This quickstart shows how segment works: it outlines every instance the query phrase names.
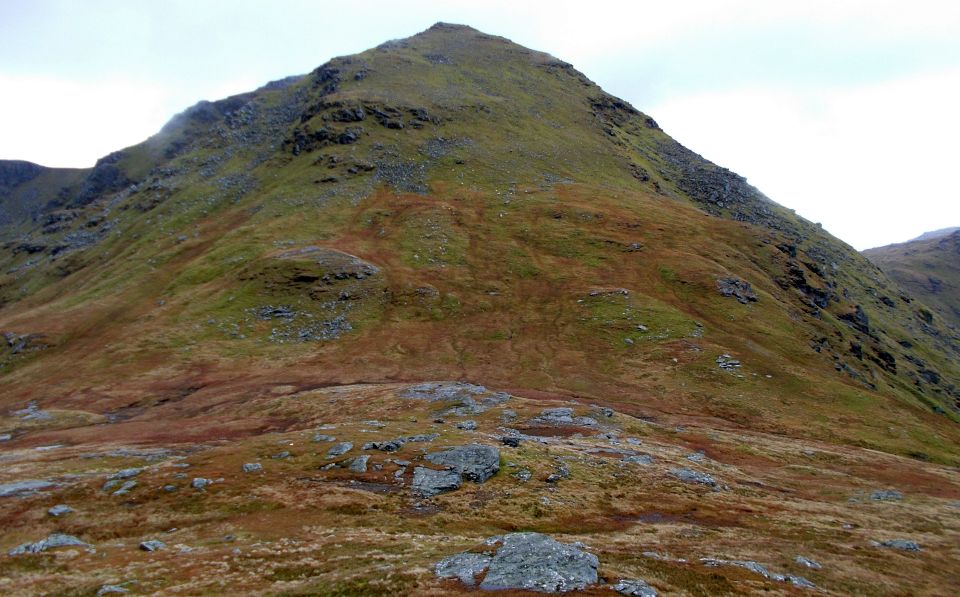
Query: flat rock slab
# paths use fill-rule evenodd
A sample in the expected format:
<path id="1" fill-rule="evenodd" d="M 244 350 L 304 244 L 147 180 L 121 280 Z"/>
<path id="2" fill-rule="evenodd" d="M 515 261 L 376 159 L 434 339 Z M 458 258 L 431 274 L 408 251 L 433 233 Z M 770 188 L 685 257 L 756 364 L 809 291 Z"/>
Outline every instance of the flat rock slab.
<path id="1" fill-rule="evenodd" d="M 479 414 L 508 400 L 511 395 L 501 392 L 492 392 L 483 386 L 461 382 L 426 382 L 409 387 L 399 394 L 403 398 L 426 400 L 430 402 L 442 402 L 449 403 L 450 409 L 446 412 L 459 416 L 469 416 Z"/>
<path id="2" fill-rule="evenodd" d="M 644 581 L 637 579 L 622 579 L 615 585 L 612 586 L 613 590 L 621 594 L 636 597 L 657 597 L 657 591 Z"/>
<path id="3" fill-rule="evenodd" d="M 430 462 L 455 471 L 465 479 L 479 483 L 484 482 L 498 472 L 500 467 L 500 458 L 499 449 L 495 447 L 476 444 L 453 447 L 443 451 L 429 454 L 424 457 Z"/>
<path id="4" fill-rule="evenodd" d="M 701 484 L 713 487 L 717 487 L 717 482 L 711 475 L 685 468 L 681 468 L 677 469 L 671 469 L 669 473 L 681 481 L 688 483 Z"/>
<path id="5" fill-rule="evenodd" d="M 558 407 L 545 409 L 541 411 L 540 415 L 529 420 L 527 424 L 541 426 L 541 425 L 554 426 L 570 426 L 593 427 L 598 425 L 598 421 L 592 417 L 582 416 L 576 416 L 573 409 L 568 407 Z"/>
<path id="6" fill-rule="evenodd" d="M 598 582 L 598 557 L 575 546 L 563 544 L 546 535 L 538 533 L 512 533 L 499 537 L 494 537 L 487 541 L 487 545 L 499 546 L 494 556 L 465 552 L 442 561 L 437 566 L 437 574 L 446 577 L 456 577 L 471 587 L 486 566 L 486 572 L 479 588 L 486 590 L 525 590 L 546 593 L 553 593 L 584 589 Z"/>

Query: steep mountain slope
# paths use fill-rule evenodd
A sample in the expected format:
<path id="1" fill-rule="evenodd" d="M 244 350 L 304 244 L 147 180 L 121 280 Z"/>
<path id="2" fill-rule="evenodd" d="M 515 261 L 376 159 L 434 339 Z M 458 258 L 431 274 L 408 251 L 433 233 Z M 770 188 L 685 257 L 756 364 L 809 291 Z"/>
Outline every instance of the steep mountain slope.
<path id="1" fill-rule="evenodd" d="M 925 234 L 912 241 L 866 250 L 864 254 L 902 287 L 928 305 L 955 330 L 960 326 L 960 230 L 953 228 Z"/>
<path id="2" fill-rule="evenodd" d="M 578 535 L 614 557 L 616 572 L 648 571 L 677 594 L 735 593 L 762 581 L 658 559 L 654 573 L 636 561 L 634 527 L 648 515 L 671 521 L 669 549 L 691 549 L 684 537 L 717 554 L 747 543 L 783 559 L 798 544 L 824 549 L 848 563 L 823 575 L 829 591 L 849 595 L 845 572 L 875 593 L 903 591 L 911 580 L 896 569 L 897 552 L 849 553 L 895 532 L 923 533 L 926 542 L 956 558 L 957 525 L 928 523 L 960 490 L 955 468 L 960 461 L 958 336 L 856 251 L 761 194 L 736 174 L 710 163 L 670 138 L 653 119 L 599 88 L 567 63 L 467 27 L 439 24 L 421 34 L 327 63 L 313 72 L 217 102 L 202 102 L 177 117 L 151 139 L 108 156 L 42 204 L 58 225 L 20 221 L 0 257 L 0 407 L 12 465 L 3 481 L 18 481 L 30 470 L 54 478 L 95 513 L 76 519 L 74 533 L 99 542 L 113 538 L 92 525 L 110 518 L 122 539 L 144 534 L 143 525 L 104 510 L 94 480 L 104 469 L 159 461 L 128 499 L 153 533 L 176 525 L 198 542 L 237 527 L 246 544 L 276 539 L 296 528 L 340 528 L 349 547 L 369 559 L 396 535 L 404 559 L 426 567 L 444 543 L 415 537 L 440 531 L 466 548 L 488 535 L 522 528 Z M 308 431 L 325 422 L 359 450 L 376 418 L 397 434 L 439 433 L 437 442 L 494 441 L 514 419 L 529 443 L 510 457 L 544 475 L 571 458 L 573 483 L 539 480 L 527 490 L 503 472 L 481 489 L 412 503 L 392 489 L 417 482 L 375 451 L 368 477 L 351 477 L 312 445 Z M 704 450 L 735 483 L 714 497 L 691 489 L 666 469 L 607 469 L 608 449 L 628 432 L 656 445 L 656 458 L 683 467 L 687 451 Z M 433 380 L 480 382 L 511 402 L 480 408 L 460 389 L 437 397 L 464 401 L 451 412 L 406 400 L 413 384 Z M 382 574 L 350 567 L 313 573 L 279 567 L 276 577 L 236 578 L 252 591 L 285 590 L 279 581 L 310 591 L 314 580 L 365 582 Z M 846 511 L 849 495 L 878 485 L 899 485 L 919 495 L 893 529 L 884 504 L 866 512 Z M 182 457 L 204 475 L 229 478 L 223 493 L 195 493 L 184 503 L 161 484 Z M 170 576 L 146 572 L 136 558 L 116 553 L 108 564 L 158 591 L 178 586 Z M 235 474 L 244 459 L 265 458 L 279 441 L 295 454 L 270 463 L 264 484 Z M 19 542 L 47 524 L 15 505 L 0 504 Z M 226 548 L 207 543 L 185 590 L 213 591 L 207 567 Z M 559 424 L 539 412 L 555 402 L 579 409 L 604 425 Z M 422 567 L 391 590 L 442 586 Z M 864 536 L 840 536 L 833 523 L 842 518 L 864 526 Z M 951 564 L 926 572 L 931 587 L 957 570 Z M 476 414 L 479 432 L 442 421 Z M 678 503 L 676 513 L 656 510 L 667 493 Z M 83 465 L 94 447 L 113 460 Z M 826 549 L 816 534 L 829 535 L 843 554 Z M 402 449 L 407 462 L 424 459 L 411 445 Z M 16 589 L 29 590 L 31 578 L 18 573 Z M 88 583 L 101 563 L 77 573 Z M 778 528 L 778 511 L 798 527 Z M 816 520 L 803 520 L 805 508 L 818 508 Z M 41 578 L 64 572 L 47 566 Z"/>

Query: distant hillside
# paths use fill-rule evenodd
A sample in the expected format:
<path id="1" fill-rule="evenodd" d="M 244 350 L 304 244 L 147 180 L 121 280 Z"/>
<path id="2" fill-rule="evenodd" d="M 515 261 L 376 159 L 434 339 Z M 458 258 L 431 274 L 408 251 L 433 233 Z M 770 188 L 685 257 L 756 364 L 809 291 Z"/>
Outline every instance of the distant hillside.
<path id="1" fill-rule="evenodd" d="M 912 241 L 866 250 L 865 255 L 905 289 L 933 308 L 955 328 L 960 327 L 960 228 L 954 227 L 926 233 Z"/>

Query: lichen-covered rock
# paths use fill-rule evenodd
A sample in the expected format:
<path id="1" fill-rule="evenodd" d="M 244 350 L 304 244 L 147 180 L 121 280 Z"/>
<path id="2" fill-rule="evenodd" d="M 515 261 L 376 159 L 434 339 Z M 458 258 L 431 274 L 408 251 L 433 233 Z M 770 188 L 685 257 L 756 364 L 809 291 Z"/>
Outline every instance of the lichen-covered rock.
<path id="1" fill-rule="evenodd" d="M 457 578 L 465 585 L 473 587 L 476 583 L 476 577 L 489 567 L 492 557 L 486 554 L 463 552 L 449 557 L 442 560 L 435 565 L 435 574 L 442 578 Z"/>
<path id="2" fill-rule="evenodd" d="M 431 463 L 454 470 L 465 479 L 479 483 L 484 482 L 498 472 L 500 467 L 499 462 L 500 458 L 499 449 L 495 447 L 476 444 L 453 447 L 443 451 L 429 454 L 425 457 Z"/>
<path id="3" fill-rule="evenodd" d="M 326 454 L 326 458 L 334 458 L 342 455 L 348 452 L 353 448 L 353 444 L 350 442 L 342 442 L 336 444 L 329 449 Z"/>
<path id="4" fill-rule="evenodd" d="M 367 472 L 367 467 L 370 456 L 368 455 L 362 455 L 353 459 L 350 464 L 348 468 L 349 471 L 357 473 L 363 473 Z"/>
<path id="5" fill-rule="evenodd" d="M 502 544 L 491 561 L 480 588 L 486 590 L 498 590 L 517 589 L 551 593 L 581 590 L 598 582 L 598 558 L 594 555 L 583 551 L 577 547 L 560 543 L 546 535 L 538 533 L 511 533 L 502 537 Z"/>

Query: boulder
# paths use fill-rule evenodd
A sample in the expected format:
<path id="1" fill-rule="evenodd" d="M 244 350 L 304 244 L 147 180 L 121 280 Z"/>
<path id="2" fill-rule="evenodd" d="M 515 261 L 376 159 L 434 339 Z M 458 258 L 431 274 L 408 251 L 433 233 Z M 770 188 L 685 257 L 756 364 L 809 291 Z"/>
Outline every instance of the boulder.
<path id="1" fill-rule="evenodd" d="M 348 468 L 349 471 L 357 473 L 363 473 L 367 472 L 367 466 L 370 456 L 368 455 L 362 455 L 353 459 Z"/>
<path id="2" fill-rule="evenodd" d="M 723 296 L 736 298 L 740 303 L 745 304 L 758 301 L 758 297 L 754 292 L 750 283 L 737 278 L 727 277 L 729 278 L 718 278 L 716 282 L 717 289 Z"/>
<path id="3" fill-rule="evenodd" d="M 197 490 L 203 490 L 213 482 L 209 479 L 203 478 L 194 478 L 191 483 L 191 487 Z"/>
<path id="4" fill-rule="evenodd" d="M 811 569 L 818 570 L 822 568 L 821 564 L 813 560 L 807 558 L 799 555 L 795 557 L 795 562 L 799 565 Z"/>
<path id="5" fill-rule="evenodd" d="M 637 579 L 621 579 L 617 584 L 612 586 L 613 590 L 623 595 L 643 597 L 657 597 L 657 591 L 644 581 Z"/>
<path id="6" fill-rule="evenodd" d="M 597 420 L 590 417 L 582 416 L 575 416 L 573 409 L 568 407 L 556 407 L 542 410 L 540 414 L 529 421 L 530 425 L 569 426 L 594 426 L 598 425 Z"/>
<path id="7" fill-rule="evenodd" d="M 46 538 L 34 543 L 26 543 L 12 549 L 7 553 L 10 555 L 18 555 L 36 553 L 40 553 L 52 549 L 63 547 L 90 547 L 90 545 L 73 536 L 59 533 L 53 533 Z"/>
<path id="8" fill-rule="evenodd" d="M 713 487 L 717 487 L 717 482 L 711 475 L 685 468 L 678 469 L 671 469 L 670 474 L 683 482 L 707 485 Z"/>
<path id="9" fill-rule="evenodd" d="M 243 472 L 246 473 L 262 472 L 264 467 L 259 463 L 245 463 L 242 467 Z"/>
<path id="10" fill-rule="evenodd" d="M 312 440 L 314 442 L 331 442 L 336 441 L 336 437 L 327 434 L 317 433 L 313 435 Z"/>
<path id="11" fill-rule="evenodd" d="M 139 544 L 139 549 L 143 551 L 151 552 L 158 551 L 162 549 L 166 548 L 166 544 L 158 540 L 147 540 Z"/>
<path id="12" fill-rule="evenodd" d="M 55 483 L 45 480 L 28 480 L 4 484 L 0 484 L 0 497 L 16 497 L 25 495 L 29 495 L 41 490 L 53 487 Z"/>
<path id="13" fill-rule="evenodd" d="M 574 590 L 582 590 L 598 581 L 598 558 L 594 555 L 583 551 L 575 546 L 563 544 L 546 535 L 538 533 L 511 533 L 502 537 L 502 544 L 491 561 L 480 588 L 486 590 L 529 590 L 541 592 L 564 592 Z"/>
<path id="14" fill-rule="evenodd" d="M 901 539 L 897 539 L 893 540 L 888 540 L 877 543 L 881 547 L 901 550 L 906 551 L 917 552 L 921 550 L 919 544 L 913 541 Z"/>
<path id="15" fill-rule="evenodd" d="M 435 470 L 424 467 L 415 467 L 412 485 L 412 490 L 416 493 L 423 496 L 428 497 L 441 493 L 458 489 L 461 483 L 461 477 L 458 472 L 451 470 Z"/>
<path id="16" fill-rule="evenodd" d="M 435 574 L 442 578 L 458 578 L 463 584 L 473 587 L 476 583 L 476 577 L 489 567 L 492 557 L 486 554 L 463 552 L 443 559 L 435 565 Z"/>
<path id="17" fill-rule="evenodd" d="M 74 512 L 74 509 L 66 505 L 60 504 L 52 507 L 47 511 L 48 515 L 55 517 L 59 517 Z"/>
<path id="18" fill-rule="evenodd" d="M 903 497 L 902 493 L 896 490 L 879 490 L 873 492 L 870 497 L 872 500 L 879 501 L 901 501 Z"/>
<path id="19" fill-rule="evenodd" d="M 326 454 L 326 458 L 334 458 L 342 455 L 348 452 L 353 448 L 353 444 L 349 442 L 342 442 L 336 444 L 329 449 Z"/>
<path id="20" fill-rule="evenodd" d="M 499 449 L 495 447 L 476 444 L 453 447 L 446 450 L 429 454 L 425 458 L 431 463 L 454 470 L 465 479 L 479 483 L 484 482 L 499 471 L 499 462 L 500 458 Z"/>

